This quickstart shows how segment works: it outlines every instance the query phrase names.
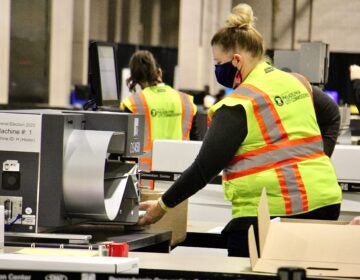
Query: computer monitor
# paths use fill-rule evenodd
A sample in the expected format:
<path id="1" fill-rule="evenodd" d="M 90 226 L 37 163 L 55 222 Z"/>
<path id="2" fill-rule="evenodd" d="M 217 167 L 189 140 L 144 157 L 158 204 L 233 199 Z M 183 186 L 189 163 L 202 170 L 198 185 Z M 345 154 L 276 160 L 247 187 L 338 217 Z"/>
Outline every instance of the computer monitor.
<path id="1" fill-rule="evenodd" d="M 119 79 L 116 55 L 117 55 L 116 44 L 108 43 L 104 42 L 92 41 L 89 46 L 89 82 L 91 89 L 91 98 L 95 101 L 97 106 L 112 106 L 119 107 Z"/>

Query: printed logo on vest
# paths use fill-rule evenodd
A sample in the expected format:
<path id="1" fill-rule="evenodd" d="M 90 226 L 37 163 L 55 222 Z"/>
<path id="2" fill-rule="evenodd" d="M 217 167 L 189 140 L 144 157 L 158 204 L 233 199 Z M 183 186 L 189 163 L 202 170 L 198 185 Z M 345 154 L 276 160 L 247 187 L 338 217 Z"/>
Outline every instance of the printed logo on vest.
<path id="1" fill-rule="evenodd" d="M 276 104 L 276 105 L 281 106 L 285 105 L 284 104 L 284 103 L 283 99 L 279 96 L 275 96 L 274 100 Z"/>
<path id="2" fill-rule="evenodd" d="M 181 113 L 179 112 L 174 112 L 173 110 L 157 109 L 152 109 L 150 112 L 151 116 L 154 117 L 176 117 L 181 115 Z"/>
<path id="3" fill-rule="evenodd" d="M 305 98 L 309 98 L 310 96 L 308 93 L 299 91 L 296 91 L 292 92 L 283 94 L 280 96 L 275 96 L 274 99 L 275 103 L 279 106 L 283 106 L 284 104 L 288 105 L 289 104 L 300 100 Z"/>
<path id="4" fill-rule="evenodd" d="M 271 66 L 264 69 L 265 74 L 266 73 L 272 72 L 274 69 L 275 68 Z"/>

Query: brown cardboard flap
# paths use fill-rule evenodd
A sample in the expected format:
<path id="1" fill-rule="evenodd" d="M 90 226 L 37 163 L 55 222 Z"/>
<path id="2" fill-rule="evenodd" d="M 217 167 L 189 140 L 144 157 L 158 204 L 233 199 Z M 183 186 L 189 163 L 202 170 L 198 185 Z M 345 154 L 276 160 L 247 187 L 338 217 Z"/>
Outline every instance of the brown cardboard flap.
<path id="1" fill-rule="evenodd" d="M 265 245 L 267 235 L 269 230 L 270 224 L 270 218 L 269 209 L 267 201 L 266 189 L 264 188 L 262 192 L 258 209 L 258 220 L 259 236 L 260 256 L 262 256 Z"/>
<path id="2" fill-rule="evenodd" d="M 281 220 L 278 222 L 270 222 L 270 217 L 266 195 L 263 191 L 258 210 L 259 234 L 259 240 L 263 239 L 260 256 L 258 257 L 253 229 L 249 229 L 249 251 L 252 270 L 258 272 L 277 273 L 278 267 L 291 266 L 295 266 L 305 268 L 307 275 L 320 276 L 353 277 L 360 277 L 360 226 L 351 225 L 337 222 L 309 220 L 304 221 L 292 219 Z"/>
<path id="3" fill-rule="evenodd" d="M 258 260 L 258 255 L 256 241 L 255 236 L 254 227 L 251 225 L 248 232 L 248 241 L 249 251 L 250 261 L 251 267 L 255 267 L 256 264 Z"/>
<path id="4" fill-rule="evenodd" d="M 329 224 L 346 225 L 350 223 L 347 221 L 342 221 L 324 220 L 304 219 L 296 219 L 289 217 L 290 218 L 285 218 L 281 217 L 280 220 L 281 222 L 294 223 L 307 223 L 324 224 Z"/>

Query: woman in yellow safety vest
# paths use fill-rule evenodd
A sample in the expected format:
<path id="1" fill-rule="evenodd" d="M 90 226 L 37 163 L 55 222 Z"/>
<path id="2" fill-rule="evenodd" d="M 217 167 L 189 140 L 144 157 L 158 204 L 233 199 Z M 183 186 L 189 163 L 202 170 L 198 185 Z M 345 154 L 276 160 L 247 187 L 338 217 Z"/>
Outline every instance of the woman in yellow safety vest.
<path id="1" fill-rule="evenodd" d="M 197 108 L 193 101 L 193 96 L 178 91 L 167 85 L 162 82 L 162 71 L 151 52 L 145 50 L 141 50 L 136 52 L 130 57 L 129 66 L 131 75 L 127 81 L 128 86 L 131 92 L 135 92 L 137 84 L 141 87 L 141 92 L 133 95 L 123 100 L 120 105 L 121 110 L 134 113 L 144 114 L 145 118 L 144 145 L 144 155 L 140 158 L 139 165 L 140 170 L 146 171 L 150 171 L 152 167 L 151 155 L 153 140 L 160 139 L 183 140 L 201 140 L 195 124 L 195 117 L 197 112 Z M 143 187 L 153 188 L 153 181 L 143 181 Z"/>
<path id="2" fill-rule="evenodd" d="M 140 225 L 154 223 L 162 217 L 168 209 L 174 207 L 206 185 L 215 176 L 223 170 L 223 185 L 225 198 L 232 203 L 232 219 L 223 230 L 223 236 L 227 238 L 228 256 L 248 256 L 248 247 L 247 232 L 250 225 L 257 226 L 257 209 L 262 189 L 266 189 L 271 217 L 282 216 L 297 218 L 303 218 L 336 220 L 339 215 L 342 196 L 335 172 L 330 160 L 339 130 L 340 116 L 337 105 L 317 87 L 312 87 L 304 77 L 298 74 L 284 72 L 264 62 L 264 46 L 262 37 L 253 25 L 253 12 L 251 7 L 245 4 L 240 4 L 233 9 L 224 26 L 213 37 L 211 42 L 215 65 L 215 74 L 218 82 L 224 86 L 233 88 L 234 92 L 210 108 L 208 114 L 211 124 L 198 155 L 194 162 L 182 175 L 162 196 L 158 201 L 143 202 L 139 207 L 147 212 L 138 220 Z"/>

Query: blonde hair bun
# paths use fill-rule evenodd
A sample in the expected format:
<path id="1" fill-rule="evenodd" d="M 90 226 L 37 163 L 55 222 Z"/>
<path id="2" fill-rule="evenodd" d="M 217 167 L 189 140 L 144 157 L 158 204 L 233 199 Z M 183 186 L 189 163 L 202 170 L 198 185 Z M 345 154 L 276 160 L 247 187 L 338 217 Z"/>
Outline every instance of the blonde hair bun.
<path id="1" fill-rule="evenodd" d="M 231 13 L 228 17 L 226 21 L 226 27 L 231 28 L 235 27 L 240 28 L 246 28 L 252 27 L 256 18 L 254 17 L 252 7 L 247 4 L 239 4 L 233 8 Z"/>

